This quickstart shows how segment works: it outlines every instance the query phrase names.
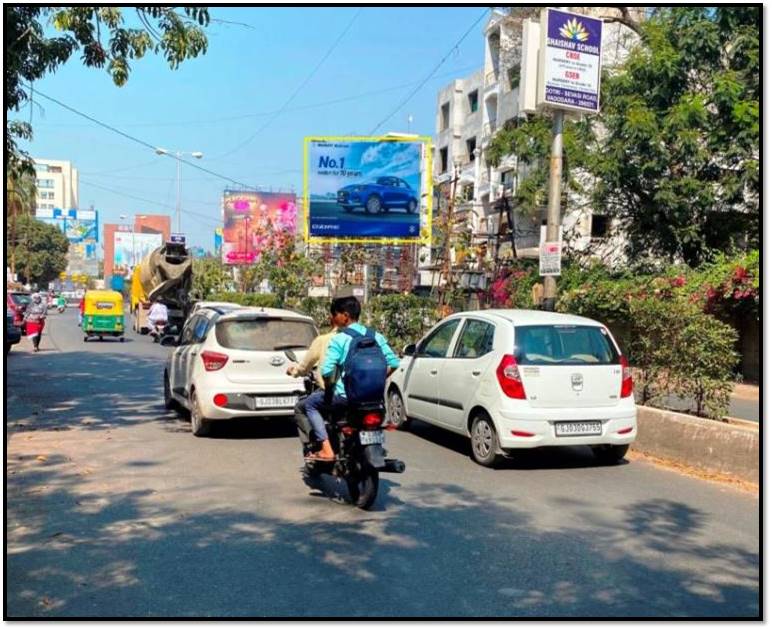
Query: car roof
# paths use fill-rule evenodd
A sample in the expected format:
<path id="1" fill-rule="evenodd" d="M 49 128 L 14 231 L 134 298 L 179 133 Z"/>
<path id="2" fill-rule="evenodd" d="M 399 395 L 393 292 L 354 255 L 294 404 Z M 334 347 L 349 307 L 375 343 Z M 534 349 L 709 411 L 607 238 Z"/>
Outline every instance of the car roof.
<path id="1" fill-rule="evenodd" d="M 580 325 L 603 326 L 600 322 L 585 317 L 564 313 L 559 313 L 540 310 L 516 309 L 484 309 L 486 310 L 469 311 L 458 313 L 448 317 L 489 315 L 501 318 L 509 321 L 516 326 L 525 325 Z"/>
<path id="2" fill-rule="evenodd" d="M 227 307 L 240 308 L 243 306 L 234 302 L 216 301 L 199 301 L 194 304 L 193 307 L 196 310 L 204 308 L 216 308 Z"/>
<path id="3" fill-rule="evenodd" d="M 313 318 L 290 310 L 285 309 L 262 307 L 248 307 L 244 306 L 232 310 L 222 314 L 218 321 L 229 321 L 256 317 L 277 318 L 314 323 Z"/>

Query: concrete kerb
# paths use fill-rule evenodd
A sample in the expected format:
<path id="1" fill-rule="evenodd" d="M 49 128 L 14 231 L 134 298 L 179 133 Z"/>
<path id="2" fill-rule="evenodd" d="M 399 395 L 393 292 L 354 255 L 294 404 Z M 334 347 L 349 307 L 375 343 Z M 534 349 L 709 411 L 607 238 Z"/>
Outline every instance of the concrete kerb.
<path id="1" fill-rule="evenodd" d="M 712 473 L 716 473 L 759 484 L 759 432 L 757 428 L 705 419 L 677 412 L 667 411 L 638 405 L 638 435 L 631 448 L 639 452 L 693 467 Z"/>

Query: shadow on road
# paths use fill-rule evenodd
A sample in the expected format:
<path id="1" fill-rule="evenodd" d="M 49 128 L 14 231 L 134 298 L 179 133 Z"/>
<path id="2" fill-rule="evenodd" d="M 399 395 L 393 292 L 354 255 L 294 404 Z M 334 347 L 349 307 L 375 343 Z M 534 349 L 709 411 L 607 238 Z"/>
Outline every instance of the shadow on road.
<path id="1" fill-rule="evenodd" d="M 26 469 L 8 479 L 9 522 L 24 525 L 9 535 L 7 613 L 10 620 L 20 616 L 396 616 L 644 616 L 758 616 L 758 556 L 732 543 L 704 544 L 700 537 L 705 515 L 677 502 L 633 502 L 589 531 L 566 524 L 555 531 L 534 526 L 529 513 L 515 503 L 505 506 L 488 496 L 440 482 L 400 488 L 401 500 L 392 494 L 382 512 L 364 513 L 347 506 L 334 506 L 314 519 L 299 521 L 267 514 L 258 506 L 248 512 L 211 502 L 181 509 L 143 489 L 104 495 L 84 490 L 82 477 L 63 472 L 63 462 L 52 460 L 44 467 Z M 28 494 L 29 488 L 49 488 L 44 495 Z M 670 568 L 664 568 L 661 554 L 668 554 Z M 185 490 L 195 497 L 195 483 Z M 695 560 L 705 569 L 694 571 Z"/>
<path id="2" fill-rule="evenodd" d="M 529 470 L 568 469 L 598 467 L 600 465 L 589 447 L 579 446 L 566 446 L 564 447 L 545 447 L 530 449 L 524 449 L 512 457 L 506 459 L 498 465 L 498 469 L 517 470 Z M 469 438 L 417 420 L 412 420 L 409 431 L 414 435 L 424 440 L 454 451 L 471 459 L 471 448 Z M 624 460 L 616 465 L 627 465 L 628 461 Z"/>

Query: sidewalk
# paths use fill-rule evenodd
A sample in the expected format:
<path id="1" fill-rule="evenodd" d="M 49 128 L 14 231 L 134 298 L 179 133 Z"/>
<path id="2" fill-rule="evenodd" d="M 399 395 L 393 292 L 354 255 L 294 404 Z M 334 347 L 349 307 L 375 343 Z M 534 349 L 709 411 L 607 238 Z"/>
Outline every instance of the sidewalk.
<path id="1" fill-rule="evenodd" d="M 732 397 L 744 400 L 755 401 L 759 401 L 759 386 L 756 385 L 740 383 L 735 385 Z"/>

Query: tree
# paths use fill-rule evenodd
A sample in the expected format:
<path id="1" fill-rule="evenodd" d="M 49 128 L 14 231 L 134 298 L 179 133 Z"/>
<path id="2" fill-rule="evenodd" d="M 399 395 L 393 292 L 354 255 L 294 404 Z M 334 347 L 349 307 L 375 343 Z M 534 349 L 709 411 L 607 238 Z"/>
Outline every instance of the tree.
<path id="1" fill-rule="evenodd" d="M 751 246 L 759 244 L 759 42 L 761 12 L 759 7 L 704 7 L 690 6 L 658 9 L 642 26 L 642 40 L 620 72 L 604 77 L 601 120 L 604 130 L 591 156 L 590 168 L 597 181 L 593 194 L 594 204 L 619 220 L 629 239 L 631 257 L 658 256 L 695 265 L 710 257 L 715 250 L 728 251 L 747 240 Z"/>
<path id="2" fill-rule="evenodd" d="M 307 296 L 312 276 L 318 274 L 322 268 L 322 261 L 318 258 L 310 258 L 297 251 L 293 239 L 286 239 L 281 249 L 264 252 L 256 266 L 256 276 L 262 279 L 267 279 L 281 307 L 288 302 L 297 302 Z"/>
<path id="3" fill-rule="evenodd" d="M 204 300 L 208 299 L 211 294 L 225 291 L 231 283 L 231 276 L 227 269 L 223 264 L 219 257 L 209 257 L 195 258 L 193 261 L 193 269 L 192 292 L 198 299 Z"/>
<path id="4" fill-rule="evenodd" d="M 18 276 L 26 283 L 36 283 L 41 287 L 59 276 L 67 267 L 67 255 L 69 243 L 65 235 L 56 227 L 37 220 L 29 215 L 25 214 L 16 218 L 16 243 L 11 242 L 7 232 L 6 241 L 6 251 L 10 251 L 15 258 Z"/>
<path id="5" fill-rule="evenodd" d="M 600 114 L 564 124 L 564 186 L 570 208 L 576 209 L 577 199 L 584 199 L 587 206 L 617 219 L 616 225 L 625 234 L 629 258 L 641 264 L 651 260 L 683 261 L 693 267 L 714 256 L 717 251 L 729 252 L 740 246 L 758 247 L 759 223 L 759 46 L 760 12 L 757 7 L 658 7 L 639 23 L 621 8 L 619 16 L 610 16 L 605 20 L 621 22 L 640 35 L 639 42 L 620 65 L 604 70 Z M 504 127 L 491 141 L 486 157 L 495 165 L 507 154 L 515 154 L 530 170 L 520 181 L 514 200 L 521 210 L 535 212 L 545 205 L 552 123 L 547 116 L 529 116 Z"/>
<path id="6" fill-rule="evenodd" d="M 185 60 L 207 52 L 207 39 L 201 27 L 209 23 L 208 9 L 204 7 L 181 7 L 182 13 L 176 12 L 177 7 L 148 6 L 135 8 L 139 28 L 124 26 L 124 8 L 110 6 L 47 7 L 34 5 L 6 5 L 4 9 L 6 136 L 6 161 L 8 170 L 33 172 L 33 165 L 28 155 L 18 149 L 17 139 L 31 139 L 32 129 L 29 123 L 8 119 L 8 111 L 19 111 L 31 97 L 26 84 L 32 84 L 64 63 L 77 51 L 81 50 L 84 64 L 88 67 L 106 68 L 116 85 L 121 86 L 128 80 L 131 69 L 130 60 L 143 58 L 147 52 L 162 54 L 171 68 L 175 69 Z M 49 37 L 43 27 L 49 23 L 62 35 Z"/>

